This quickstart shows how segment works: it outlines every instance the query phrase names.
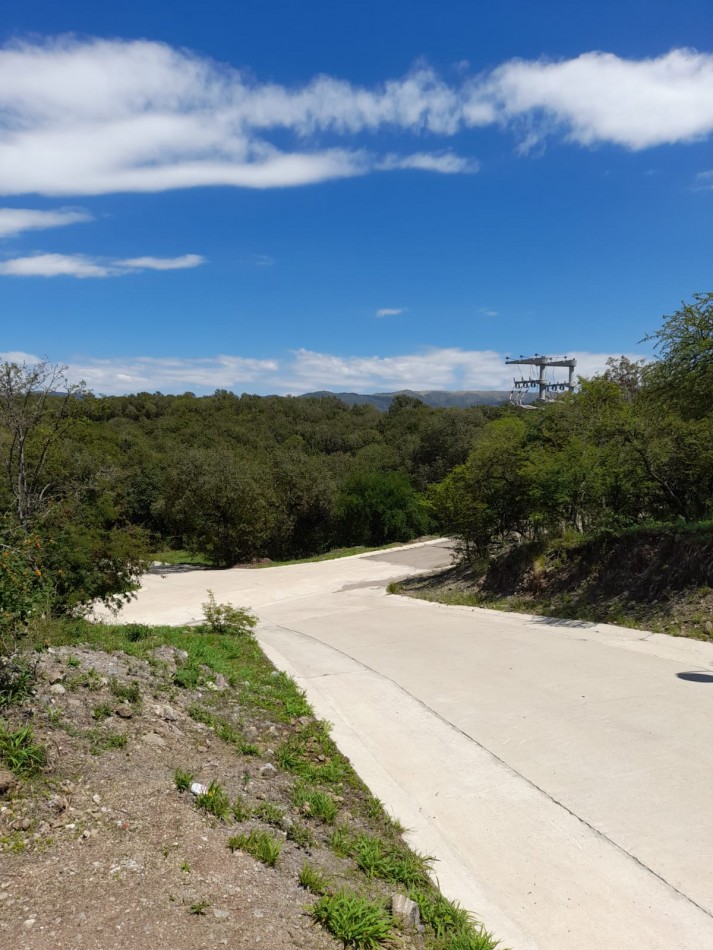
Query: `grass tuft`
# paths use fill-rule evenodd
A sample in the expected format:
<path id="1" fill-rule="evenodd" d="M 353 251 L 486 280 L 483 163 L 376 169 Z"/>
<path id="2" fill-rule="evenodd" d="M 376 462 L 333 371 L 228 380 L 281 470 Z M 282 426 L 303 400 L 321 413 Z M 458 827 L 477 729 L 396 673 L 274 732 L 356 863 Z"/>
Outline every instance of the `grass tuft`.
<path id="1" fill-rule="evenodd" d="M 352 947 L 358 950 L 376 950 L 391 936 L 393 920 L 381 903 L 372 901 L 353 892 L 342 890 L 336 894 L 322 896 L 311 909 L 312 916 L 347 947 Z"/>
<path id="2" fill-rule="evenodd" d="M 205 792 L 196 796 L 195 803 L 198 808 L 203 810 L 222 821 L 228 817 L 230 810 L 230 800 L 223 786 L 218 781 L 213 781 Z"/>
<path id="3" fill-rule="evenodd" d="M 328 824 L 334 824 L 338 811 L 337 805 L 328 794 L 299 782 L 294 787 L 291 798 L 295 807 L 301 808 L 309 817 L 314 818 Z"/>
<path id="4" fill-rule="evenodd" d="M 174 773 L 174 783 L 177 790 L 181 792 L 189 790 L 195 776 L 191 772 L 182 770 L 177 768 Z"/>
<path id="5" fill-rule="evenodd" d="M 298 878 L 300 886 L 316 896 L 322 896 L 329 892 L 330 887 L 328 879 L 324 872 L 305 861 L 303 865 Z"/>
<path id="6" fill-rule="evenodd" d="M 231 851 L 241 850 L 250 854 L 270 868 L 275 866 L 279 857 L 282 845 L 280 841 L 268 832 L 255 829 L 250 832 L 232 836 L 228 841 L 228 846 Z"/>
<path id="7" fill-rule="evenodd" d="M 29 777 L 38 773 L 44 766 L 46 762 L 46 753 L 43 746 L 33 741 L 33 732 L 31 726 L 25 726 L 13 731 L 0 724 L 0 761 L 4 761 L 14 774 Z"/>
<path id="8" fill-rule="evenodd" d="M 141 695 L 138 683 L 124 684 L 120 683 L 115 677 L 110 682 L 109 687 L 112 695 L 121 701 L 127 702 L 133 705 L 138 705 L 141 701 Z"/>

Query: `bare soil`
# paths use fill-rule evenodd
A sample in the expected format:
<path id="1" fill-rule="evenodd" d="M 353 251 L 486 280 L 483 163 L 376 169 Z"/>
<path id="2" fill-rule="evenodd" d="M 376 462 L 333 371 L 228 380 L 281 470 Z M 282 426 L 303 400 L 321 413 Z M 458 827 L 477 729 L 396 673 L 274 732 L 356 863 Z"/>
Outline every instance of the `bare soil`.
<path id="1" fill-rule="evenodd" d="M 38 656 L 34 694 L 3 712 L 7 729 L 32 723 L 35 740 L 46 746 L 48 761 L 40 776 L 21 780 L 0 797 L 0 945 L 30 950 L 148 948 L 302 948 L 321 950 L 343 946 L 313 921 L 307 909 L 316 899 L 299 885 L 298 876 L 305 860 L 324 870 L 336 886 L 358 882 L 360 890 L 388 900 L 395 887 L 364 878 L 349 858 L 338 857 L 327 845 L 333 828 L 310 816 L 309 807 L 294 801 L 295 776 L 276 766 L 275 750 L 291 736 L 315 725 L 310 716 L 287 722 L 239 704 L 239 691 L 217 678 L 194 689 L 177 688 L 173 677 L 182 660 L 180 651 L 165 645 L 154 651 L 151 662 L 123 653 L 107 653 L 80 645 L 49 648 Z M 284 815 L 279 822 L 252 817 L 240 824 L 233 818 L 219 819 L 199 809 L 191 792 L 176 789 L 174 770 L 188 770 L 199 784 L 219 780 L 232 802 L 239 797 L 252 810 L 270 802 Z M 369 793 L 354 776 L 331 794 L 339 808 L 338 825 L 354 830 L 368 829 Z M 255 827 L 270 831 L 283 845 L 276 867 L 267 867 L 245 852 L 227 848 L 228 837 Z M 257 754 L 242 754 L 199 716 L 234 723 Z M 424 948 L 426 938 L 417 932 L 398 931 L 397 947 Z M 287 835 L 296 824 L 307 829 L 312 843 L 299 845 Z M 115 694 L 138 687 L 140 700 L 128 703 Z M 389 820 L 384 814 L 370 830 Z M 316 744 L 313 759 L 321 761 Z"/>

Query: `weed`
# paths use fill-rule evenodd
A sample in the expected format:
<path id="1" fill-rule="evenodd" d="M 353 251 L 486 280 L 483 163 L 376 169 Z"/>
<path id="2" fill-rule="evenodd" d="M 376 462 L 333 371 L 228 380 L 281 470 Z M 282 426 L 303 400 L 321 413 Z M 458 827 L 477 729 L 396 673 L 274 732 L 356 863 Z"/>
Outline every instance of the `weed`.
<path id="1" fill-rule="evenodd" d="M 208 907 L 211 907 L 210 902 L 202 900 L 190 905 L 188 912 L 192 915 L 199 916 L 205 916 L 205 913 Z"/>
<path id="2" fill-rule="evenodd" d="M 212 781 L 205 793 L 200 794 L 196 797 L 195 802 L 196 806 L 214 816 L 220 820 L 224 820 L 228 816 L 230 809 L 230 802 L 227 794 L 221 784 L 216 781 Z"/>
<path id="3" fill-rule="evenodd" d="M 294 822 L 286 829 L 287 839 L 293 841 L 299 848 L 308 849 L 314 845 L 314 838 L 308 827 L 298 822 Z"/>
<path id="4" fill-rule="evenodd" d="M 111 716 L 112 714 L 112 710 L 108 703 L 101 703 L 95 707 L 92 713 L 92 717 L 97 721 L 101 721 Z"/>
<path id="5" fill-rule="evenodd" d="M 86 736 L 90 742 L 90 751 L 92 755 L 97 755 L 104 751 L 115 749 L 125 749 L 127 742 L 127 738 L 124 734 L 97 729 L 87 731 Z"/>
<path id="6" fill-rule="evenodd" d="M 67 659 L 67 665 L 71 668 L 77 668 L 81 666 L 81 661 L 76 657 L 72 656 Z"/>
<path id="7" fill-rule="evenodd" d="M 291 798 L 295 807 L 301 808 L 311 817 L 328 824 L 334 824 L 338 811 L 337 805 L 327 793 L 310 787 L 300 782 L 293 789 Z"/>
<path id="8" fill-rule="evenodd" d="M 110 682 L 110 692 L 118 699 L 127 702 L 133 705 L 138 705 L 141 701 L 140 689 L 138 683 L 124 684 L 120 683 L 117 679 L 113 678 Z"/>
<path id="9" fill-rule="evenodd" d="M 191 869 L 189 864 L 188 862 L 184 860 L 181 864 L 180 866 L 180 870 L 185 873 L 190 873 Z"/>
<path id="10" fill-rule="evenodd" d="M 191 772 L 182 770 L 177 768 L 174 773 L 174 783 L 177 790 L 181 792 L 189 790 L 194 778 L 193 774 Z"/>
<path id="11" fill-rule="evenodd" d="M 189 716 L 196 721 L 206 725 L 213 726 L 215 721 L 214 716 L 206 709 L 193 703 L 187 710 Z"/>
<path id="12" fill-rule="evenodd" d="M 409 886 L 423 886 L 429 883 L 428 871 L 434 860 L 411 850 L 399 844 L 387 842 L 376 836 L 361 834 L 356 837 L 350 852 L 355 859 L 358 867 L 368 876 L 375 877 L 394 883 L 399 883 Z"/>
<path id="13" fill-rule="evenodd" d="M 411 889 L 409 897 L 418 904 L 421 917 L 424 923 L 432 928 L 436 937 L 441 938 L 457 933 L 465 932 L 474 923 L 471 914 L 457 903 L 448 900 L 436 891 L 424 891 L 416 889 Z"/>
<path id="14" fill-rule="evenodd" d="M 173 679 L 174 684 L 185 689 L 193 689 L 198 685 L 200 678 L 200 670 L 198 665 L 190 663 L 180 668 L 175 672 Z"/>
<path id="15" fill-rule="evenodd" d="M 236 821 L 243 822 L 249 819 L 253 814 L 252 809 L 243 796 L 239 794 L 234 801 L 232 807 L 232 814 Z"/>
<path id="16" fill-rule="evenodd" d="M 336 894 L 322 896 L 311 909 L 312 916 L 346 946 L 350 946 L 362 950 L 376 950 L 391 934 L 393 921 L 381 903 L 371 901 L 352 892 L 342 890 Z"/>
<path id="17" fill-rule="evenodd" d="M 332 851 L 339 857 L 346 857 L 350 855 L 353 842 L 353 838 L 348 829 L 344 826 L 338 826 L 333 831 L 329 840 L 329 845 Z"/>
<path id="18" fill-rule="evenodd" d="M 71 691 L 75 691 L 81 688 L 87 689 L 89 691 L 97 691 L 101 689 L 103 684 L 100 674 L 94 669 L 90 668 L 89 670 L 79 673 L 75 673 L 66 677 L 64 682 L 67 689 Z"/>
<path id="19" fill-rule="evenodd" d="M 316 896 L 321 896 L 326 894 L 329 890 L 329 881 L 323 872 L 312 865 L 305 861 L 303 865 L 298 878 L 300 886 Z"/>
<path id="20" fill-rule="evenodd" d="M 255 810 L 254 814 L 263 821 L 268 824 L 280 827 L 284 818 L 284 812 L 280 807 L 270 802 L 262 802 Z"/>
<path id="21" fill-rule="evenodd" d="M 46 707 L 45 710 L 49 724 L 54 727 L 59 727 L 61 722 L 62 716 L 62 711 L 59 709 L 50 707 Z"/>
<path id="22" fill-rule="evenodd" d="M 34 666 L 15 656 L 0 656 L 0 709 L 22 701 L 29 693 L 36 674 Z"/>
<path id="23" fill-rule="evenodd" d="M 230 603 L 218 604 L 212 591 L 208 590 L 208 601 L 202 605 L 204 616 L 209 627 L 211 633 L 249 636 L 253 637 L 253 630 L 257 623 L 257 617 L 245 608 L 237 607 Z"/>
<path id="24" fill-rule="evenodd" d="M 43 746 L 33 741 L 33 732 L 30 726 L 21 727 L 15 731 L 11 731 L 0 723 L 0 758 L 18 776 L 32 776 L 42 769 L 46 761 L 46 753 Z"/>
<path id="25" fill-rule="evenodd" d="M 129 642 L 136 643 L 151 636 L 153 632 L 150 626 L 143 624 L 126 624 L 122 626 L 122 631 Z"/>
<path id="26" fill-rule="evenodd" d="M 281 842 L 268 832 L 255 829 L 247 834 L 243 833 L 232 837 L 228 841 L 228 846 L 231 851 L 242 850 L 252 855 L 266 865 L 273 868 L 276 864 L 282 847 Z"/>

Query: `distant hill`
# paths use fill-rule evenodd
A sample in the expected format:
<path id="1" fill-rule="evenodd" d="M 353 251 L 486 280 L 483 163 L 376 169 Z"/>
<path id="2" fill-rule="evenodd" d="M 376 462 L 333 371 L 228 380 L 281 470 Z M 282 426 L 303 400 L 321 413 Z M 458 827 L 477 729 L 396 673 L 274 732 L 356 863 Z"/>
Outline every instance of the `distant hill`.
<path id="1" fill-rule="evenodd" d="M 370 404 L 383 411 L 387 411 L 396 395 L 403 395 L 419 399 L 427 405 L 435 408 L 454 407 L 460 408 L 483 405 L 498 405 L 509 401 L 509 392 L 492 390 L 480 391 L 419 391 L 403 390 L 398 392 L 366 394 L 343 392 L 318 391 L 304 394 L 299 398 L 336 398 L 349 405 Z"/>

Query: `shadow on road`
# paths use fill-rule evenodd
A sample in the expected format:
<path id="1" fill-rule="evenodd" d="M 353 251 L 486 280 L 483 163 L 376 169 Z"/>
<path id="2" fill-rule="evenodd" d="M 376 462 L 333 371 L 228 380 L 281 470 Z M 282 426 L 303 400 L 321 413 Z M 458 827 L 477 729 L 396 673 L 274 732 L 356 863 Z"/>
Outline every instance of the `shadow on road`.
<path id="1" fill-rule="evenodd" d="M 564 619 L 552 617 L 539 617 L 530 621 L 534 624 L 581 629 L 587 629 L 595 627 L 597 623 L 572 619 Z"/>
<path id="2" fill-rule="evenodd" d="M 713 683 L 713 673 L 702 672 L 698 671 L 692 671 L 690 672 L 685 672 L 677 673 L 676 676 L 680 679 L 690 682 L 707 683 Z"/>

